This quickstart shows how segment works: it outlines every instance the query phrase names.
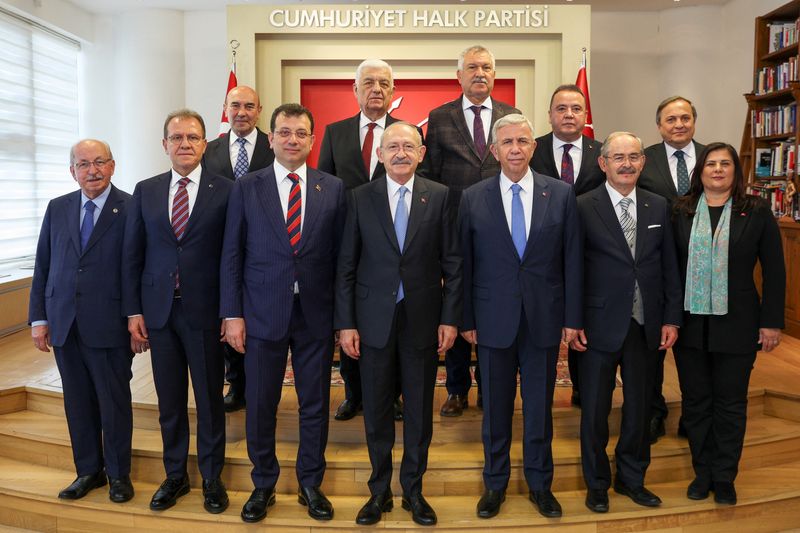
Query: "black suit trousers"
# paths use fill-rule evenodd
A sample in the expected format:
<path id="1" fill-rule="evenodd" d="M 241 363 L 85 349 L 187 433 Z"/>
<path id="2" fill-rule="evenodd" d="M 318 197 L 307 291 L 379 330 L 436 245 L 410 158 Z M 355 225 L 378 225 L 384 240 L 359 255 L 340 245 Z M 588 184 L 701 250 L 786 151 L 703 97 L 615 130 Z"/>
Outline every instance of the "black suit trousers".
<path id="1" fill-rule="evenodd" d="M 392 450 L 395 439 L 395 422 L 393 417 L 394 385 L 398 363 L 400 368 L 402 393 L 404 401 L 403 438 L 404 451 L 401 463 L 400 482 L 405 496 L 422 492 L 422 478 L 427 468 L 428 450 L 432 436 L 433 399 L 438 359 L 435 345 L 422 349 L 415 348 L 410 341 L 410 330 L 413 326 L 401 301 L 396 306 L 387 346 L 380 348 L 372 347 L 362 343 L 359 363 L 361 371 L 366 438 L 372 469 L 368 484 L 372 495 L 382 494 L 390 488 L 392 473 Z"/>
<path id="2" fill-rule="evenodd" d="M 189 371 L 191 375 L 196 407 L 197 431 L 197 453 L 199 470 L 204 479 L 213 479 L 219 477 L 225 461 L 225 416 L 223 399 L 224 363 L 218 329 L 212 330 L 196 330 L 189 325 L 181 298 L 175 298 L 167 322 L 163 328 L 151 328 L 149 334 L 154 384 L 158 398 L 159 416 L 163 445 L 163 459 L 167 477 L 178 478 L 186 474 L 190 432 L 187 408 Z"/>
<path id="3" fill-rule="evenodd" d="M 223 352 L 225 363 L 225 378 L 230 385 L 229 391 L 238 396 L 244 396 L 246 382 L 244 364 L 244 359 L 243 355 L 235 351 L 230 345 L 225 344 L 223 348 Z"/>
<path id="4" fill-rule="evenodd" d="M 465 340 L 459 335 L 456 339 L 452 348 L 448 350 L 445 357 L 446 369 L 446 387 L 449 394 L 466 395 L 471 387 L 472 379 L 470 372 L 472 345 Z M 478 388 L 478 393 L 481 394 L 480 377 L 480 364 L 475 366 L 475 377 Z M 479 359 L 478 350 L 476 346 L 476 359 Z"/>
<path id="5" fill-rule="evenodd" d="M 738 472 L 738 464 L 741 457 L 746 427 L 749 379 L 756 357 L 755 351 L 741 354 L 714 352 L 702 349 L 675 347 L 674 352 L 682 396 L 682 415 L 692 455 L 692 462 L 696 477 L 707 482 L 733 482 Z"/>
<path id="6" fill-rule="evenodd" d="M 79 334 L 77 326 L 74 322 L 62 347 L 54 347 L 56 362 L 61 376 L 65 410 L 71 442 L 74 462 L 78 476 L 90 475 L 103 470 L 112 478 L 119 478 L 129 475 L 131 466 L 132 411 L 130 387 L 132 356 L 129 346 L 114 348 L 94 348 L 87 345 Z"/>
<path id="7" fill-rule="evenodd" d="M 608 352 L 592 349 L 592 339 L 588 339 L 588 349 L 580 355 L 580 372 L 582 376 L 592 376 L 581 381 L 581 427 L 580 431 L 582 466 L 585 483 L 589 489 L 608 490 L 612 482 L 609 460 L 605 450 L 609 439 L 608 418 L 611 410 L 617 367 L 621 370 L 624 398 L 619 438 L 615 451 L 616 477 L 629 487 L 639 487 L 644 485 L 645 474 L 650 461 L 649 424 L 652 383 L 658 356 L 657 350 L 648 350 L 643 327 L 631 319 L 627 335 L 619 352 Z"/>

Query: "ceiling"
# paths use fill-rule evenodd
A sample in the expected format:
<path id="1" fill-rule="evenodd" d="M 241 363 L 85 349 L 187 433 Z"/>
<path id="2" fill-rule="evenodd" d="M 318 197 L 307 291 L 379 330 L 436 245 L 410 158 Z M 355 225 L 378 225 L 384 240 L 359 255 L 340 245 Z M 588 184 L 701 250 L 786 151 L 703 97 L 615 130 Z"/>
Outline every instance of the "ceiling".
<path id="1" fill-rule="evenodd" d="M 285 5 L 348 4 L 358 5 L 383 4 L 421 4 L 425 5 L 446 4 L 492 4 L 493 2 L 476 0 L 472 1 L 448 1 L 416 0 L 401 2 L 394 0 L 375 0 L 371 1 L 359 0 L 313 0 L 307 1 L 293 0 L 69 0 L 74 4 L 92 13 L 112 14 L 140 9 L 170 9 L 190 11 L 223 9 L 227 5 L 267 4 L 272 5 Z M 551 0 L 540 3 L 548 5 L 587 4 L 597 11 L 657 11 L 679 7 L 706 5 L 723 5 L 729 0 Z M 511 0 L 496 3 L 507 5 L 517 4 L 524 5 L 534 4 L 529 0 Z"/>

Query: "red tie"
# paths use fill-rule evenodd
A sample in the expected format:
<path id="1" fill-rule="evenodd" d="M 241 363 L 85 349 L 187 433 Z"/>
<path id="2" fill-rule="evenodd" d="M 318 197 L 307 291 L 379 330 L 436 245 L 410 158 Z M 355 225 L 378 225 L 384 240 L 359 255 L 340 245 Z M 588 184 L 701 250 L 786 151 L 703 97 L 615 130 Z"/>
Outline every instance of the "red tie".
<path id="1" fill-rule="evenodd" d="M 294 173 L 290 173 L 286 176 L 291 180 L 292 184 L 289 196 L 286 221 L 289 239 L 295 255 L 297 254 L 297 246 L 301 236 L 301 221 L 302 205 L 301 192 L 298 175 Z"/>
<path id="2" fill-rule="evenodd" d="M 186 187 L 189 182 L 189 178 L 184 177 L 178 181 L 178 189 L 173 199 L 173 205 L 171 222 L 175 236 L 179 242 L 185 231 L 189 216 L 189 199 Z M 176 291 L 180 286 L 179 275 L 176 269 L 175 286 Z"/>
<path id="3" fill-rule="evenodd" d="M 373 122 L 368 124 L 368 131 L 365 137 L 362 147 L 362 155 L 368 179 L 369 180 L 372 178 L 370 173 L 372 150 L 374 135 L 373 131 L 377 124 Z"/>

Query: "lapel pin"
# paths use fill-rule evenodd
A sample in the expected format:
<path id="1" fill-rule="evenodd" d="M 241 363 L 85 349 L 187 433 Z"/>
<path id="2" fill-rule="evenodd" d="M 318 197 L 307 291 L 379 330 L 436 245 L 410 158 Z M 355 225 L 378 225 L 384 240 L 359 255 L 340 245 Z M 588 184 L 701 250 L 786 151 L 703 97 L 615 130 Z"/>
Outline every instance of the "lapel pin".
<path id="1" fill-rule="evenodd" d="M 112 212 L 116 214 L 117 212 L 118 214 L 118 210 L 117 208 L 113 208 Z"/>
<path id="2" fill-rule="evenodd" d="M 741 211 L 740 216 L 743 217 L 747 216 L 747 213 L 746 212 L 742 212 Z"/>
<path id="3" fill-rule="evenodd" d="M 545 197 L 547 197 L 547 192 L 542 192 L 542 196 Z"/>
<path id="4" fill-rule="evenodd" d="M 644 203 L 644 207 L 649 207 L 649 204 L 648 203 Z"/>
<path id="5" fill-rule="evenodd" d="M 427 203 L 427 198 L 425 197 L 420 197 L 420 202 L 424 204 Z"/>
<path id="6" fill-rule="evenodd" d="M 213 188 L 213 184 L 210 183 L 208 186 L 209 188 Z"/>
<path id="7" fill-rule="evenodd" d="M 316 186 L 315 184 L 315 189 L 317 192 L 321 192 L 322 189 L 320 185 L 318 183 Z"/>

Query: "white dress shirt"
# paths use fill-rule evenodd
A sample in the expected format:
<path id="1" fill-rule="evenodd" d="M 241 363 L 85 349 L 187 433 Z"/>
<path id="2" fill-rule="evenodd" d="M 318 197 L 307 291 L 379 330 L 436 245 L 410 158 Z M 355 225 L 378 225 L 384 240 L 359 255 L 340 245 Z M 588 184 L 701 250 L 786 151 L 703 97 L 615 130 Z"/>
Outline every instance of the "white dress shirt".
<path id="1" fill-rule="evenodd" d="M 371 180 L 375 169 L 378 163 L 378 157 L 375 150 L 380 146 L 380 142 L 386 125 L 387 115 L 385 113 L 382 117 L 374 121 L 376 126 L 373 130 L 373 141 L 370 154 L 370 168 L 368 174 L 368 180 Z M 363 149 L 364 142 L 369 129 L 368 126 L 372 121 L 362 113 L 360 113 L 359 132 L 359 146 Z"/>
<path id="2" fill-rule="evenodd" d="M 666 154 L 672 180 L 677 190 L 678 186 L 677 167 L 678 159 L 675 155 L 675 152 L 679 150 L 664 142 Z M 684 159 L 690 179 L 697 160 L 696 157 L 694 142 L 690 141 L 686 147 L 680 149 L 684 154 Z"/>
<path id="3" fill-rule="evenodd" d="M 473 104 L 466 96 L 462 96 L 462 107 L 467 127 L 471 137 L 474 141 L 474 133 L 473 128 L 475 115 L 471 108 L 473 105 L 481 105 L 485 107 L 481 110 L 481 119 L 483 123 L 484 137 L 488 148 L 488 139 L 490 131 L 492 112 L 492 102 L 491 97 L 487 97 L 481 104 Z"/>
<path id="4" fill-rule="evenodd" d="M 556 168 L 560 178 L 561 172 L 561 164 L 563 157 L 564 150 L 563 147 L 566 144 L 572 144 L 569 154 L 573 162 L 574 184 L 577 184 L 582 161 L 582 150 L 583 138 L 581 137 L 577 140 L 573 142 L 564 141 L 558 138 L 554 132 L 553 137 L 553 155 Z"/>
<path id="5" fill-rule="evenodd" d="M 529 235 L 532 216 L 532 211 L 534 184 L 532 171 L 529 168 L 526 174 L 518 183 L 521 188 L 519 195 L 523 207 L 525 223 L 526 239 Z M 510 234 L 512 231 L 512 206 L 513 192 L 511 188 L 514 183 L 501 171 L 499 182 L 503 206 Z"/>
<path id="6" fill-rule="evenodd" d="M 199 165 L 186 177 L 190 180 L 185 187 L 188 194 L 189 206 L 189 215 L 190 217 L 197 198 L 202 171 L 201 165 Z M 170 184 L 168 202 L 168 214 L 171 222 L 172 214 L 174 198 L 178 190 L 179 186 L 178 182 L 183 178 L 178 172 L 173 169 L 171 171 L 172 175 Z"/>
<path id="7" fill-rule="evenodd" d="M 110 183 L 100 195 L 93 199 L 88 198 L 82 191 L 81 194 L 81 204 L 79 224 L 79 228 L 82 227 L 84 217 L 86 212 L 85 207 L 86 203 L 91 200 L 95 205 L 96 207 L 93 214 L 93 223 L 96 225 L 105 203 L 110 193 L 111 188 Z"/>
<path id="8" fill-rule="evenodd" d="M 413 192 L 414 176 L 413 176 L 403 185 L 401 185 L 387 175 L 387 188 L 389 205 L 391 213 L 392 221 L 394 222 L 397 208 L 397 204 L 400 196 L 399 191 L 401 187 L 405 186 L 408 190 L 405 196 L 405 205 L 410 218 L 411 202 L 411 197 Z"/>
<path id="9" fill-rule="evenodd" d="M 231 162 L 231 168 L 235 170 L 238 157 L 240 144 L 238 142 L 239 137 L 231 130 L 229 137 L 229 154 Z M 245 148 L 247 154 L 248 168 L 252 160 L 255 149 L 255 145 L 257 138 L 258 132 L 256 128 L 253 128 L 253 130 L 243 138 L 246 139 Z"/>

